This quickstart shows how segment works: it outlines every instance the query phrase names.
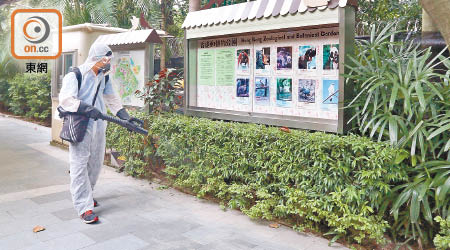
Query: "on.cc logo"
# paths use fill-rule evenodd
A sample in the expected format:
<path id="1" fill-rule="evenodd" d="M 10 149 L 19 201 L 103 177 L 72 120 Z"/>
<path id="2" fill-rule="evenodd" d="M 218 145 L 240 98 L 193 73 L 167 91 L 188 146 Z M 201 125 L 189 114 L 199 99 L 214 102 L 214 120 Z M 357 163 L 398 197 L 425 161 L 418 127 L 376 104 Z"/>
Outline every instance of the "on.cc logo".
<path id="1" fill-rule="evenodd" d="M 57 59 L 60 55 L 62 51 L 62 15 L 57 9 L 15 9 L 11 15 L 11 54 L 17 59 Z"/>
<path id="2" fill-rule="evenodd" d="M 48 23 L 44 18 L 38 16 L 34 16 L 29 18 L 28 18 L 23 27 L 23 33 L 25 37 L 26 40 L 30 42 L 35 44 L 44 42 L 49 36 L 50 32 L 50 27 Z"/>

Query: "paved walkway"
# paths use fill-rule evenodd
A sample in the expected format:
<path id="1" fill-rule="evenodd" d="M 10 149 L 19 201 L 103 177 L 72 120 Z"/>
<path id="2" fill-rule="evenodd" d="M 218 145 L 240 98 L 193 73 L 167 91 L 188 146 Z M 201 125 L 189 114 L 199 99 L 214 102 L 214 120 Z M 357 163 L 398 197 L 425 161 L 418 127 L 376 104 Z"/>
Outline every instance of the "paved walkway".
<path id="1" fill-rule="evenodd" d="M 222 211 L 218 205 L 171 189 L 158 189 L 159 185 L 142 180 L 137 180 L 116 172 L 110 167 L 104 167 L 94 194 L 101 205 L 95 210 L 102 222 L 94 225 L 85 225 L 77 216 L 73 208 L 68 190 L 69 177 L 68 172 L 68 152 L 49 145 L 51 129 L 0 115 L 0 250 L 22 249 L 33 250 L 73 250 L 77 249 L 90 250 L 116 250 L 181 249 L 218 250 L 251 249 L 255 250 L 268 249 L 299 249 L 304 250 L 347 249 L 339 245 L 329 247 L 326 239 L 305 234 L 299 234 L 287 227 L 273 228 L 268 227 L 269 222 L 253 221 L 238 211 Z M 37 225 L 44 226 L 47 230 L 33 234 L 32 229 Z"/>

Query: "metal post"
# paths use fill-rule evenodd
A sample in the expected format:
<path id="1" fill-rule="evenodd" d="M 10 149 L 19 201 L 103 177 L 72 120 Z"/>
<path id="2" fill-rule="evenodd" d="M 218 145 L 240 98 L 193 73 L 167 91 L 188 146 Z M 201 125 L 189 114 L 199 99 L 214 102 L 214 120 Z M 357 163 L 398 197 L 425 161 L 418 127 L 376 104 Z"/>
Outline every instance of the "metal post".
<path id="1" fill-rule="evenodd" d="M 197 99 L 195 99 L 192 95 L 197 93 L 195 91 L 191 91 L 191 87 L 190 87 L 194 82 L 190 80 L 194 76 L 196 76 L 196 74 L 189 74 L 189 68 L 192 67 L 192 63 L 190 58 L 194 55 L 196 55 L 196 54 L 192 52 L 192 48 L 190 46 L 191 43 L 186 38 L 186 31 L 184 31 L 185 38 L 184 41 L 184 81 L 184 112 L 185 114 L 188 107 L 188 106 L 192 105 L 192 101 Z M 200 10 L 201 4 L 201 0 L 189 0 L 189 12 L 192 12 Z"/>
<path id="2" fill-rule="evenodd" d="M 342 74 L 349 74 L 349 69 L 344 66 L 352 63 L 348 56 L 352 56 L 354 54 L 355 32 L 355 8 L 352 6 L 347 6 L 343 8 L 339 8 L 339 52 L 340 56 L 339 58 L 340 62 L 339 71 L 339 90 L 338 119 L 338 124 L 337 133 L 344 134 L 350 129 L 350 125 L 347 122 L 351 116 L 351 112 L 350 109 L 343 109 L 353 97 L 353 85 L 351 81 L 346 82 L 346 78 Z"/>

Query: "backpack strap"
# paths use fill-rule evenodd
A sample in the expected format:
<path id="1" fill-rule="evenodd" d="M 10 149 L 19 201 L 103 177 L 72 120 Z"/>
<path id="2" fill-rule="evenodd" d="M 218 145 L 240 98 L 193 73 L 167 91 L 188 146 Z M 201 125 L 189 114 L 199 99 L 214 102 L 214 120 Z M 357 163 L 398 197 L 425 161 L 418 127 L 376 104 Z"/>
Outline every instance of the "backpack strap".
<path id="1" fill-rule="evenodd" d="M 96 94 L 95 94 L 92 106 L 94 106 L 98 93 L 100 85 L 101 84 L 99 84 L 96 91 Z M 109 80 L 109 75 L 107 75 L 104 77 L 105 81 L 105 86 L 106 84 Z"/>
<path id="2" fill-rule="evenodd" d="M 92 106 L 94 106 L 97 98 L 98 93 L 101 83 L 99 83 L 97 87 L 97 88 L 92 104 Z"/>
<path id="3" fill-rule="evenodd" d="M 79 91 L 81 86 L 82 80 L 82 75 L 78 67 L 72 67 L 70 70 L 70 71 L 75 73 L 78 83 L 78 91 Z M 97 89 L 92 103 L 92 107 L 93 105 L 94 107 L 97 97 L 100 86 L 100 84 L 98 84 Z M 109 80 L 109 75 L 108 75 L 106 76 L 105 77 L 105 85 Z"/>
<path id="4" fill-rule="evenodd" d="M 82 80 L 82 75 L 78 67 L 72 67 L 70 70 L 70 71 L 75 73 L 78 83 L 78 91 L 79 91 L 81 86 Z"/>

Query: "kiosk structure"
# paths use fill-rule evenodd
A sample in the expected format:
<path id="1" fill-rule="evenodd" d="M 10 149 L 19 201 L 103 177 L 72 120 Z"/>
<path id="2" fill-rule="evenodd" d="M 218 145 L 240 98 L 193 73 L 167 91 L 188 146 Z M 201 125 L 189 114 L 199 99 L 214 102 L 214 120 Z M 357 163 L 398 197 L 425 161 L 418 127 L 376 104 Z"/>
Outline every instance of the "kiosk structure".
<path id="1" fill-rule="evenodd" d="M 155 29 L 148 29 L 146 30 L 138 30 L 114 34 L 107 34 L 99 36 L 95 42 L 106 44 L 110 47 L 114 54 L 113 60 L 111 63 L 111 71 L 110 76 L 113 87 L 120 97 L 123 105 L 128 106 L 144 108 L 144 101 L 135 96 L 135 92 L 144 88 L 145 83 L 153 78 L 154 66 L 154 52 L 156 43 L 161 45 L 162 41 Z"/>
<path id="2" fill-rule="evenodd" d="M 345 133 L 346 117 L 343 103 L 350 98 L 352 88 L 350 82 L 346 83 L 343 75 L 346 71 L 345 64 L 349 63 L 348 55 L 353 54 L 354 42 L 354 32 L 356 1 L 333 0 L 310 1 L 306 0 L 259 0 L 240 4 L 198 11 L 189 13 L 183 25 L 186 39 L 185 68 L 185 110 L 186 114 L 218 119 L 239 121 L 341 133 Z"/>

